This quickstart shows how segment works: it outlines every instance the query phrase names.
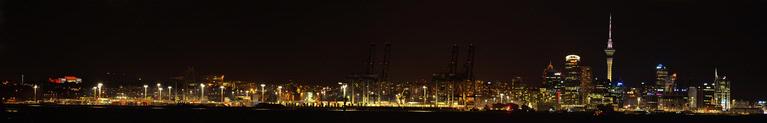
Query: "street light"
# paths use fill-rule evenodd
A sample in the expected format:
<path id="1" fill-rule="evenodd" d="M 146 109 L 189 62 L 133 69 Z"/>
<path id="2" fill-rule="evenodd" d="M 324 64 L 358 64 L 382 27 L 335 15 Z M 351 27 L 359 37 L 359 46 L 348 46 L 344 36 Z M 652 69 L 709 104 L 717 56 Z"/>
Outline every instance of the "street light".
<path id="1" fill-rule="evenodd" d="M 278 92 L 276 93 L 278 94 L 277 97 L 278 101 L 277 99 L 278 103 L 281 101 L 281 92 L 282 86 L 278 86 L 277 89 Z"/>
<path id="2" fill-rule="evenodd" d="M 250 91 L 248 90 L 245 91 L 246 97 L 251 97 L 249 95 Z"/>
<path id="3" fill-rule="evenodd" d="M 205 85 L 201 83 L 200 85 L 201 89 L 201 95 L 200 99 L 201 101 L 204 100 L 205 95 L 204 97 L 204 91 Z"/>
<path id="4" fill-rule="evenodd" d="M 171 90 L 172 90 L 172 86 L 168 86 L 167 89 L 168 87 L 168 92 L 169 100 L 172 99 L 176 100 L 175 99 L 175 95 L 174 97 L 173 94 Z"/>
<path id="5" fill-rule="evenodd" d="M 35 85 L 33 86 L 34 94 L 33 99 L 36 103 L 37 102 L 36 97 L 36 91 L 38 87 L 39 86 Z"/>
<path id="6" fill-rule="evenodd" d="M 424 91 L 424 104 L 428 103 L 427 102 L 427 87 L 425 86 L 422 87 Z"/>
<path id="7" fill-rule="evenodd" d="M 101 96 L 100 96 L 102 92 L 101 89 L 103 85 L 102 83 L 98 83 L 97 85 L 98 89 L 98 98 L 101 98 Z"/>
<path id="8" fill-rule="evenodd" d="M 501 98 L 501 103 L 504 103 L 504 94 L 502 93 L 500 94 Z"/>
<path id="9" fill-rule="evenodd" d="M 144 97 L 146 100 L 147 97 L 148 85 L 143 85 L 145 91 L 144 92 Z"/>
<path id="10" fill-rule="evenodd" d="M 261 99 L 263 99 L 261 101 L 263 102 L 265 100 L 264 95 L 265 91 L 264 87 L 267 85 L 264 84 L 260 84 L 260 85 L 262 89 Z"/>
<path id="11" fill-rule="evenodd" d="M 162 100 L 162 94 L 163 88 L 158 88 L 158 96 L 159 100 Z"/>
<path id="12" fill-rule="evenodd" d="M 92 88 L 93 92 L 93 97 L 96 98 L 97 98 L 97 87 L 95 86 Z"/>
<path id="13" fill-rule="evenodd" d="M 255 94 L 257 90 L 255 90 L 252 88 L 249 89 L 250 93 L 254 93 L 254 95 L 250 95 L 247 97 L 251 97 L 249 98 L 253 101 L 255 101 L 254 97 L 252 97 L 256 95 Z"/>
<path id="14" fill-rule="evenodd" d="M 221 91 L 221 102 L 223 103 L 225 101 L 224 98 L 224 91 L 225 87 L 223 85 L 219 87 Z"/>
<path id="15" fill-rule="evenodd" d="M 345 84 L 341 86 L 341 87 L 343 91 L 343 97 L 346 101 L 347 96 L 346 98 L 346 91 L 347 85 Z"/>
<path id="16" fill-rule="evenodd" d="M 641 104 L 642 100 L 641 102 L 641 97 L 637 97 L 637 108 L 641 109 Z"/>
<path id="17" fill-rule="evenodd" d="M 161 94 L 162 88 L 161 90 L 162 87 L 160 83 L 157 83 L 156 85 L 158 89 L 158 93 L 159 97 L 157 97 L 161 100 L 162 99 Z"/>

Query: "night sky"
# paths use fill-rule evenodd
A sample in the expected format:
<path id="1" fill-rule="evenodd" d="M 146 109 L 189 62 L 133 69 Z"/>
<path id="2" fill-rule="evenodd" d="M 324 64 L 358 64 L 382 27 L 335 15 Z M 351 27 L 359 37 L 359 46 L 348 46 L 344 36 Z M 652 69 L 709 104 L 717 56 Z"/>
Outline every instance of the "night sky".
<path id="1" fill-rule="evenodd" d="M 17 81 L 21 73 L 36 77 L 28 80 L 42 80 L 56 73 L 99 74 L 110 72 L 137 73 L 151 79 L 163 79 L 180 74 L 189 66 L 195 67 L 198 72 L 210 74 L 218 73 L 225 74 L 228 80 L 341 80 L 349 73 L 363 72 L 369 42 L 377 43 L 380 57 L 383 42 L 392 41 L 391 75 L 393 80 L 405 80 L 430 79 L 432 73 L 446 71 L 450 45 L 456 41 L 460 46 L 472 42 L 477 49 L 475 74 L 479 80 L 508 80 L 515 76 L 522 76 L 529 84 L 538 84 L 543 70 L 550 60 L 561 70 L 565 55 L 573 53 L 581 55 L 583 64 L 593 67 L 596 76 L 605 78 L 605 50 L 608 34 L 608 16 L 611 11 L 615 14 L 615 75 L 632 87 L 643 81 L 654 82 L 654 67 L 662 62 L 680 76 L 679 84 L 684 87 L 712 81 L 714 66 L 733 80 L 733 94 L 736 99 L 767 98 L 763 90 L 767 85 L 763 76 L 767 74 L 762 57 L 766 51 L 761 42 L 765 41 L 765 4 L 753 1 L 721 2 L 706 2 L 691 0 L 648 0 L 639 2 L 593 1 L 573 1 L 569 2 L 536 0 L 491 1 L 479 2 L 438 0 L 430 1 L 341 1 L 246 0 L 242 1 L 224 0 L 215 1 L 161 0 L 2 0 L 0 44 L 0 80 Z"/>

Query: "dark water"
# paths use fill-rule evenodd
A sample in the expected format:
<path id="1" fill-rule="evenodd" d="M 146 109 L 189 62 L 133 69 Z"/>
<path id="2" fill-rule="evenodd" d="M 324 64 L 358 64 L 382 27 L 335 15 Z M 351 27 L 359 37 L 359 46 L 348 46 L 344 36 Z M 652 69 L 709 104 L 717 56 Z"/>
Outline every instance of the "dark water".
<path id="1" fill-rule="evenodd" d="M 176 107 L 129 107 L 99 106 L 38 106 L 4 105 L 2 116 L 5 120 L 1 123 L 77 123 L 88 122 L 111 123 L 119 122 L 132 123 L 161 122 L 176 122 L 195 123 L 199 122 L 218 123 L 299 123 L 303 122 L 322 123 L 603 123 L 658 123 L 662 122 L 687 123 L 767 123 L 767 115 L 730 116 L 726 115 L 694 115 L 672 114 L 636 115 L 618 114 L 608 114 L 600 116 L 595 116 L 590 113 L 539 113 L 517 112 L 452 112 L 448 111 L 428 112 L 397 110 L 353 111 L 337 111 L 310 109 L 293 109 L 269 110 L 250 108 L 212 108 Z"/>

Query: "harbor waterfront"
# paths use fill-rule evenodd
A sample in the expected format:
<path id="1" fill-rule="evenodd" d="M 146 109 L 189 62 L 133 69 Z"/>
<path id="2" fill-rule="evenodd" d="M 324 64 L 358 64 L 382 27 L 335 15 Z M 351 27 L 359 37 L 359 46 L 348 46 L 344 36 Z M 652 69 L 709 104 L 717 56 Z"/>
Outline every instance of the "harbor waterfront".
<path id="1" fill-rule="evenodd" d="M 72 105 L 68 106 L 52 105 L 2 105 L 4 121 L 24 123 L 29 122 L 152 122 L 336 122 L 341 123 L 364 122 L 481 122 L 491 123 L 500 122 L 608 122 L 635 123 L 658 122 L 693 122 L 697 123 L 720 122 L 754 123 L 767 120 L 764 115 L 718 115 L 702 114 L 668 113 L 647 114 L 641 113 L 619 113 L 615 112 L 598 114 L 591 112 L 518 112 L 496 111 L 458 111 L 430 108 L 397 108 L 393 107 L 383 108 L 327 108 L 305 107 L 270 108 L 217 107 L 177 106 L 102 106 Z"/>

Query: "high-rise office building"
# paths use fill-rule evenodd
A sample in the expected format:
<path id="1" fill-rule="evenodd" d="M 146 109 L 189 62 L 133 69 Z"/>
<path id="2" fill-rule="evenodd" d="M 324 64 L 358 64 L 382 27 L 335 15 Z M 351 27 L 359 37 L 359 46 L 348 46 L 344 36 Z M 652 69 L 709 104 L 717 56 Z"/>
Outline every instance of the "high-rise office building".
<path id="1" fill-rule="evenodd" d="M 640 104 L 642 94 L 639 88 L 628 88 L 625 92 L 625 97 L 624 104 L 627 109 L 636 109 L 642 106 Z"/>
<path id="2" fill-rule="evenodd" d="M 552 64 L 550 62 L 544 70 L 543 77 L 543 86 L 549 90 L 557 90 L 563 88 L 562 73 L 556 70 Z"/>
<path id="3" fill-rule="evenodd" d="M 592 72 L 591 67 L 587 66 L 579 66 L 580 72 L 580 79 L 579 77 L 580 86 L 578 92 L 580 97 L 579 102 L 580 103 L 591 109 L 596 108 L 597 105 L 599 105 L 603 104 L 604 95 L 595 94 L 594 91 L 595 85 L 594 87 L 593 81 L 594 83 L 594 77 L 592 76 Z"/>
<path id="4" fill-rule="evenodd" d="M 703 87 L 699 87 L 702 92 L 701 93 L 701 107 L 699 107 L 707 110 L 710 110 L 718 108 L 718 100 L 717 102 L 715 97 L 714 99 L 715 90 L 714 83 L 703 83 Z"/>
<path id="5" fill-rule="evenodd" d="M 658 64 L 658 65 L 656 68 L 656 84 L 657 88 L 656 88 L 659 93 L 669 93 L 673 92 L 674 87 L 674 83 L 672 80 L 671 76 L 669 76 L 669 69 L 665 66 L 662 64 Z"/>
<path id="6" fill-rule="evenodd" d="M 579 92 L 583 94 L 584 96 L 593 92 L 594 88 L 594 84 L 593 83 L 594 79 L 592 73 L 591 67 L 587 66 L 579 66 L 580 70 L 580 79 L 579 77 L 580 84 L 580 88 Z"/>
<path id="7" fill-rule="evenodd" d="M 696 109 L 698 105 L 697 100 L 699 100 L 697 94 L 698 96 L 697 88 L 695 87 L 688 87 L 687 92 L 687 105 L 688 109 Z"/>
<path id="8" fill-rule="evenodd" d="M 557 105 L 561 103 L 561 95 L 564 87 L 564 83 L 562 75 L 562 73 L 556 70 L 552 63 L 549 63 L 545 69 L 544 68 L 543 77 L 543 86 L 541 90 L 540 88 L 541 94 L 543 99 L 542 103 L 547 103 L 551 105 Z M 557 108 L 556 106 L 552 106 L 553 108 Z M 549 108 L 547 107 L 542 107 L 545 108 Z"/>
<path id="9" fill-rule="evenodd" d="M 592 88 L 588 93 L 582 92 L 586 95 L 584 103 L 586 103 L 588 108 L 589 107 L 594 108 L 597 106 L 602 105 L 606 105 L 611 103 L 613 98 L 608 98 L 610 88 L 610 84 L 607 79 L 601 79 L 597 78 L 593 80 L 593 86 L 589 86 Z M 582 88 L 583 90 L 583 85 Z"/>
<path id="10" fill-rule="evenodd" d="M 718 108 L 720 106 L 722 111 L 728 111 L 731 107 L 731 97 L 730 82 L 727 78 L 726 76 L 720 76 L 719 77 L 718 72 L 715 68 L 715 76 L 714 83 L 712 84 L 714 87 L 714 99 L 714 103 L 718 104 Z"/>
<path id="11" fill-rule="evenodd" d="M 667 111 L 683 110 L 685 101 L 684 102 L 684 97 L 688 95 L 680 92 L 686 92 L 686 89 L 677 89 L 675 82 L 676 78 L 676 74 L 670 74 L 670 69 L 662 64 L 659 64 L 656 68 L 656 87 L 655 93 L 658 105 L 657 109 L 660 110 L 669 110 Z"/>
<path id="12" fill-rule="evenodd" d="M 653 83 L 641 82 L 641 94 L 639 99 L 637 99 L 639 103 L 640 108 L 646 110 L 654 110 L 657 108 L 658 104 L 657 100 L 659 95 L 661 95 L 656 92 L 658 92 L 656 88 L 657 86 L 654 84 Z"/>
<path id="13" fill-rule="evenodd" d="M 576 55 L 568 55 L 565 62 L 564 85 L 565 87 L 561 94 L 562 101 L 562 106 L 566 106 L 563 108 L 569 108 L 576 107 L 581 104 L 581 97 L 579 92 L 580 88 L 581 70 L 579 64 L 580 60 L 580 56 Z"/>
<path id="14" fill-rule="evenodd" d="M 626 88 L 623 82 L 624 81 L 615 81 L 609 84 L 609 86 L 607 96 L 605 96 L 606 101 L 605 104 L 608 104 L 615 108 L 619 108 L 623 106 L 625 102 Z"/>

